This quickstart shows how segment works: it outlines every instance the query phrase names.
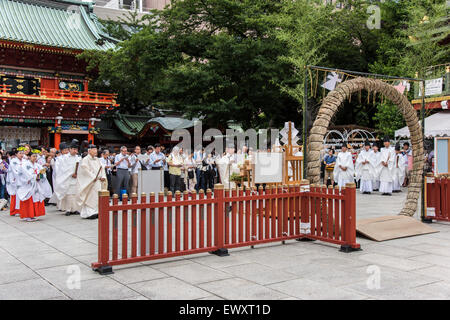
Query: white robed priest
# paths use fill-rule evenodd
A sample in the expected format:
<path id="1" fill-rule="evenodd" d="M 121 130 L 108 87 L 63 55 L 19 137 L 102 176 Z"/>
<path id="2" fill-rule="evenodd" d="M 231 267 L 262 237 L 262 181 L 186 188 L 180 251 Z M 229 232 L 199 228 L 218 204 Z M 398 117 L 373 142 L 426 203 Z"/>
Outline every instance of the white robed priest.
<path id="1" fill-rule="evenodd" d="M 405 170 L 406 165 L 404 156 L 402 155 L 400 145 L 396 143 L 395 150 L 395 157 L 393 171 L 393 192 L 401 192 L 401 187 L 404 181 L 405 177 L 406 169 Z"/>
<path id="2" fill-rule="evenodd" d="M 379 191 L 384 195 L 391 195 L 393 190 L 393 172 L 395 157 L 395 153 L 394 149 L 390 145 L 390 138 L 385 136 L 384 141 L 384 147 L 380 151 L 381 155 L 380 156 L 380 162 L 378 166 L 380 185 Z"/>
<path id="3" fill-rule="evenodd" d="M 76 195 L 78 194 L 77 181 L 78 166 L 81 158 L 78 154 L 78 140 L 73 139 L 70 145 L 68 153 L 58 158 L 57 163 L 56 183 L 57 187 L 55 191 L 57 197 L 60 201 L 60 210 L 65 211 L 67 216 L 79 213 L 79 207 L 76 202 Z"/>
<path id="4" fill-rule="evenodd" d="M 370 148 L 370 144 L 367 140 L 364 147 L 360 152 L 356 161 L 356 180 L 360 180 L 360 192 L 364 194 L 371 194 L 373 191 L 373 185 L 372 183 L 376 175 L 376 171 L 375 164 L 372 150 Z"/>
<path id="5" fill-rule="evenodd" d="M 354 166 L 351 152 L 348 151 L 347 144 L 344 142 L 342 146 L 341 151 L 338 155 L 336 161 L 335 167 L 333 172 L 334 176 L 334 180 L 337 182 L 340 189 L 348 183 L 354 183 Z"/>
<path id="6" fill-rule="evenodd" d="M 80 217 L 88 219 L 94 219 L 98 218 L 98 192 L 103 189 L 107 190 L 107 183 L 105 170 L 97 156 L 97 149 L 95 145 L 88 145 L 88 155 L 81 160 L 77 177 L 78 187 L 79 193 L 77 199 L 77 203 L 80 208 Z"/>
<path id="7" fill-rule="evenodd" d="M 374 144 L 372 148 L 372 152 L 371 156 L 372 158 L 372 165 L 374 166 L 375 170 L 375 175 L 374 175 L 372 184 L 373 186 L 373 191 L 378 191 L 380 186 L 379 173 L 379 166 L 381 154 L 380 152 L 377 144 Z"/>
<path id="8" fill-rule="evenodd" d="M 64 142 L 59 144 L 60 152 L 54 159 L 53 158 L 51 163 L 53 171 L 52 172 L 53 190 L 53 194 L 49 201 L 49 203 L 55 204 L 58 210 L 61 210 L 61 206 L 62 200 L 58 197 L 62 194 L 61 190 L 61 186 L 59 185 L 59 181 L 57 177 L 61 176 L 59 173 L 62 167 L 62 163 L 65 155 L 69 153 L 69 146 Z"/>

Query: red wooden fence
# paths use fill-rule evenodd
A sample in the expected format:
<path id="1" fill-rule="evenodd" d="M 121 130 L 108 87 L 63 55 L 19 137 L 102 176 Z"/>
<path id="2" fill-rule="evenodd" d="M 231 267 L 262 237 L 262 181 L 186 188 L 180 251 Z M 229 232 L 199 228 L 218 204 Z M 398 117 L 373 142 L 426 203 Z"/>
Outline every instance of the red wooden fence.
<path id="1" fill-rule="evenodd" d="M 356 201 L 355 184 L 348 184 L 344 189 L 313 185 L 309 186 L 306 181 L 303 185 L 276 187 L 267 187 L 264 192 L 261 186 L 258 190 L 225 190 L 221 184 L 215 185 L 214 196 L 211 190 L 207 190 L 206 194 L 201 190 L 198 194 L 176 193 L 174 199 L 170 192 L 166 198 L 159 192 L 157 200 L 153 192 L 148 199 L 146 194 L 142 193 L 140 203 L 136 194 L 131 197 L 131 204 L 126 194 L 119 205 L 118 196 L 114 195 L 111 203 L 108 190 L 99 192 L 98 248 L 98 262 L 92 263 L 92 268 L 103 274 L 112 272 L 112 266 L 196 253 L 209 252 L 222 256 L 228 255 L 228 249 L 232 248 L 293 239 L 306 239 L 319 240 L 341 245 L 341 251 L 347 252 L 360 249 L 360 245 L 356 241 Z"/>
<path id="2" fill-rule="evenodd" d="M 425 218 L 424 220 L 429 222 L 433 220 L 448 221 L 450 222 L 450 181 L 449 177 L 445 176 L 435 177 L 432 175 L 428 175 L 425 180 L 426 186 L 426 203 Z"/>

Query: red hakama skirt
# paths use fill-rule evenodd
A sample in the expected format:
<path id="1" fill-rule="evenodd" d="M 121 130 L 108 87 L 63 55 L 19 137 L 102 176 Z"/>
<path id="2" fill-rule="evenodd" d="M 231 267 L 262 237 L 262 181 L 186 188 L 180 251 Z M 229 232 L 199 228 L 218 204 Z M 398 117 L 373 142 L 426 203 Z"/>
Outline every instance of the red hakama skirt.
<path id="1" fill-rule="evenodd" d="M 36 217 L 45 215 L 45 208 L 44 201 L 38 202 L 33 202 L 33 200 L 31 196 L 28 200 L 20 202 L 20 207 L 19 212 L 20 214 L 20 218 L 24 219 L 25 218 L 34 218 Z"/>
<path id="2" fill-rule="evenodd" d="M 18 214 L 20 213 L 18 209 L 16 209 L 16 195 L 11 195 L 10 198 L 10 216 L 15 216 L 13 215 Z"/>

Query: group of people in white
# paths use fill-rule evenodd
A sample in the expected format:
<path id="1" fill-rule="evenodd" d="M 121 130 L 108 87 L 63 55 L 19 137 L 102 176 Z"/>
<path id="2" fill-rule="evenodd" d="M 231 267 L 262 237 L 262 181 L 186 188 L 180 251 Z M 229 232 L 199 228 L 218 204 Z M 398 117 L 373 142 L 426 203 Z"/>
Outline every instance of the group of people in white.
<path id="1" fill-rule="evenodd" d="M 33 150 L 21 147 L 17 148 L 11 155 L 6 180 L 7 191 L 10 196 L 10 215 L 19 217 L 23 220 L 29 222 L 35 221 L 41 216 L 45 215 L 44 199 L 50 199 L 49 202 L 55 204 L 59 210 L 64 212 L 68 215 L 73 214 L 80 214 L 81 218 L 94 219 L 98 217 L 98 193 L 106 182 L 105 170 L 97 156 L 97 149 L 95 145 L 88 145 L 87 154 L 83 159 L 78 154 L 78 140 L 73 140 L 71 144 L 60 143 L 60 151 L 56 156 L 47 158 L 40 150 Z M 52 168 L 51 178 L 48 176 L 50 167 Z M 52 181 L 52 187 L 48 181 Z"/>
<path id="2" fill-rule="evenodd" d="M 370 142 L 366 141 L 362 150 L 356 156 L 356 162 L 346 143 L 342 144 L 341 151 L 332 163 L 328 156 L 324 161 L 327 170 L 332 169 L 333 179 L 341 189 L 348 183 L 359 181 L 361 194 L 370 194 L 375 191 L 379 191 L 383 195 L 390 195 L 394 192 L 400 192 L 408 175 L 409 169 L 412 162 L 412 153 L 409 148 L 409 144 L 405 142 L 405 148 L 402 150 L 399 144 L 392 148 L 389 137 L 385 137 L 383 142 L 384 147 L 379 150 L 377 145 L 371 146 Z M 330 155 L 334 152 L 330 150 Z"/>

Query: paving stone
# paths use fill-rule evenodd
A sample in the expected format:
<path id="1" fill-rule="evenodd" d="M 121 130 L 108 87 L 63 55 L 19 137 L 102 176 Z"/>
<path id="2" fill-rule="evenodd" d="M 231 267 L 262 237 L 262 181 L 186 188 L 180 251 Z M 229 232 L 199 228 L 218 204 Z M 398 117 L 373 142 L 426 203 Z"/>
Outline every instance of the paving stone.
<path id="1" fill-rule="evenodd" d="M 139 295 L 137 296 L 136 296 L 128 298 L 120 299 L 123 300 L 150 300 L 144 296 L 140 295 Z"/>
<path id="2" fill-rule="evenodd" d="M 421 259 L 424 255 L 413 257 L 409 259 L 401 258 L 393 256 L 386 255 L 373 253 L 362 255 L 357 258 L 368 262 L 372 264 L 390 267 L 399 269 L 409 271 L 430 266 L 430 264 L 425 262 L 420 262 L 424 260 L 413 260 L 416 259 Z"/>
<path id="3" fill-rule="evenodd" d="M 20 258 L 20 261 L 31 268 L 35 270 L 52 267 L 57 266 L 75 264 L 78 262 L 76 260 L 62 253 L 56 252 L 58 253 L 47 253 L 36 255 L 28 255 Z"/>
<path id="4" fill-rule="evenodd" d="M 415 270 L 411 271 L 416 274 L 418 275 L 416 276 L 423 275 L 435 278 L 442 280 L 450 281 L 450 268 L 441 266 L 431 266 L 433 267 L 429 267 Z"/>
<path id="5" fill-rule="evenodd" d="M 297 276 L 293 274 L 279 270 L 274 270 L 266 266 L 255 263 L 249 263 L 240 265 L 232 266 L 222 269 L 224 271 L 240 278 L 252 281 L 259 284 L 264 285 L 280 282 L 296 278 Z"/>
<path id="6" fill-rule="evenodd" d="M 39 275 L 31 269 L 23 264 L 19 262 L 10 263 L 6 263 L 0 260 L 0 284 L 12 283 L 20 281 L 39 278 Z"/>
<path id="7" fill-rule="evenodd" d="M 422 299 L 439 300 L 446 300 L 450 299 L 450 282 L 448 281 L 439 281 L 441 282 L 437 282 L 417 287 L 412 289 L 413 292 L 417 292 L 424 298 Z"/>
<path id="8" fill-rule="evenodd" d="M 66 287 L 61 290 L 68 296 L 73 299 L 82 300 L 115 300 L 134 297 L 139 294 L 126 286 L 118 282 L 107 277 L 103 277 L 101 278 L 81 281 L 79 290 L 75 286 L 72 290 Z"/>
<path id="9" fill-rule="evenodd" d="M 210 254 L 206 256 L 197 257 L 193 258 L 189 258 L 190 261 L 214 268 L 225 268 L 231 266 L 239 265 L 251 262 L 242 255 L 237 255 L 230 252 L 229 256 L 218 257 L 220 256 Z"/>
<path id="10" fill-rule="evenodd" d="M 291 296 L 296 297 L 302 299 L 308 299 L 315 300 L 320 299 L 335 300 L 339 299 L 345 300 L 362 299 L 366 297 L 366 296 L 349 291 L 340 288 L 336 288 L 327 284 L 307 279 L 300 278 L 270 285 L 268 287 Z"/>
<path id="11" fill-rule="evenodd" d="M 210 296 L 198 299 L 196 300 L 223 300 L 225 299 L 212 295 Z"/>
<path id="12" fill-rule="evenodd" d="M 196 263 L 188 264 L 165 268 L 160 270 L 165 273 L 169 275 L 192 284 L 196 284 L 213 281 L 224 279 L 232 277 L 233 276 L 229 274 L 216 269 L 210 268 Z"/>
<path id="13" fill-rule="evenodd" d="M 157 300 L 189 300 L 202 298 L 212 295 L 210 293 L 173 277 L 168 277 L 170 278 L 165 278 L 130 284 L 129 287 L 141 294 L 150 299 Z"/>
<path id="14" fill-rule="evenodd" d="M 114 274 L 108 276 L 121 283 L 126 284 L 134 283 L 144 281 L 168 277 L 168 275 L 155 269 L 148 266 L 141 265 L 139 266 L 130 267 L 121 269 L 113 268 Z"/>
<path id="15" fill-rule="evenodd" d="M 276 291 L 269 288 L 252 282 L 244 279 L 234 278 L 222 280 L 201 284 L 200 283 L 199 287 L 225 299 L 236 300 L 276 300 L 281 299 L 286 297 L 286 295 L 282 293 Z"/>
<path id="16" fill-rule="evenodd" d="M 66 288 L 74 282 L 75 277 L 79 276 L 81 281 L 89 280 L 94 279 L 100 279 L 104 277 L 86 266 L 80 263 L 75 263 L 75 264 L 59 266 L 40 269 L 36 271 L 40 276 L 54 285 L 61 290 Z"/>
<path id="17" fill-rule="evenodd" d="M 426 262 L 429 267 L 431 263 L 436 265 L 450 268 L 450 256 L 444 256 L 433 254 L 424 254 L 426 255 L 416 256 L 418 257 L 413 257 L 410 259 L 419 262 Z"/>
<path id="18" fill-rule="evenodd" d="M 0 285 L 0 300 L 40 300 L 60 297 L 64 297 L 64 294 L 62 293 L 53 286 L 47 282 L 41 279 L 31 279 L 29 280 L 21 281 Z"/>

